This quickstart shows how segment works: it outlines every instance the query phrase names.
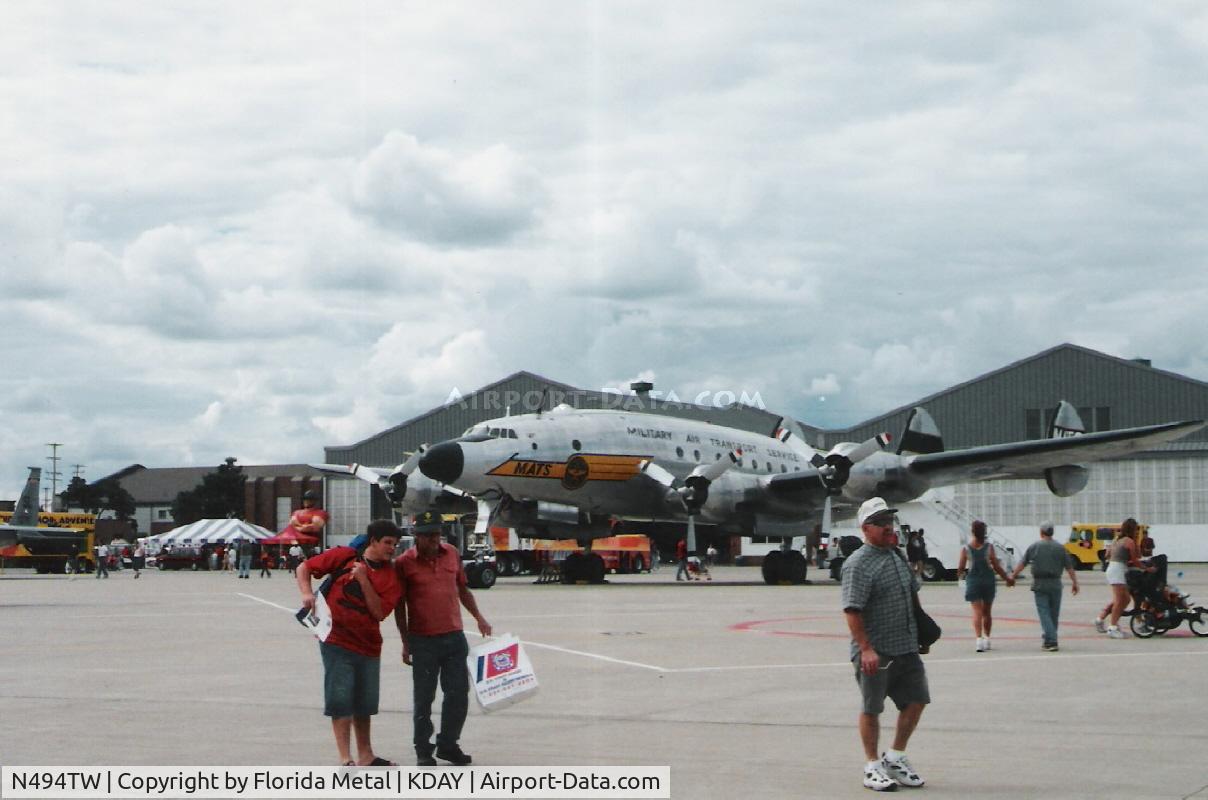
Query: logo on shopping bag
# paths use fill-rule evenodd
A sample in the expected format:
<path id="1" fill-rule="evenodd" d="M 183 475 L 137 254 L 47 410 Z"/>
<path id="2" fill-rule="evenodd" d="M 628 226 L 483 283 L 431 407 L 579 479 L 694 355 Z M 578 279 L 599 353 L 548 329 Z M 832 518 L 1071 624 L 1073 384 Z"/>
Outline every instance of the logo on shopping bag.
<path id="1" fill-rule="evenodd" d="M 480 675 L 486 678 L 492 678 L 516 669 L 518 665 L 518 658 L 519 644 L 515 643 L 501 650 L 493 652 L 480 658 Z M 481 669 L 485 661 L 485 672 Z"/>

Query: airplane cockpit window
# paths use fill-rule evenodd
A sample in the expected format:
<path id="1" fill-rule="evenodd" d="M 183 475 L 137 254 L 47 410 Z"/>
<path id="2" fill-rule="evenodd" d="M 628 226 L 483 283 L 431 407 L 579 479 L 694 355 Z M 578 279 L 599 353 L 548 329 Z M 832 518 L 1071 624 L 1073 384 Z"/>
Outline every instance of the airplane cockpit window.
<path id="1" fill-rule="evenodd" d="M 508 432 L 508 438 L 514 439 L 518 439 L 517 432 L 513 429 L 508 429 L 507 434 Z"/>
<path id="2" fill-rule="evenodd" d="M 500 428 L 490 428 L 488 431 L 488 435 L 492 438 L 500 438 Z"/>

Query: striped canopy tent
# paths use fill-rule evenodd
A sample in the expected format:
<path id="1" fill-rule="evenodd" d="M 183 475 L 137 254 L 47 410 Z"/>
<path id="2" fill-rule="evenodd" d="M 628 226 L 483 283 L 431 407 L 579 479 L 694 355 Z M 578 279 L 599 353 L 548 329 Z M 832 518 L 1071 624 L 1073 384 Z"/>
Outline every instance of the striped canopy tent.
<path id="1" fill-rule="evenodd" d="M 223 544 L 241 540 L 259 541 L 271 537 L 273 533 L 262 527 L 237 519 L 204 519 L 148 538 L 147 542 L 153 542 L 161 546 L 178 545 L 197 546 L 207 544 Z"/>

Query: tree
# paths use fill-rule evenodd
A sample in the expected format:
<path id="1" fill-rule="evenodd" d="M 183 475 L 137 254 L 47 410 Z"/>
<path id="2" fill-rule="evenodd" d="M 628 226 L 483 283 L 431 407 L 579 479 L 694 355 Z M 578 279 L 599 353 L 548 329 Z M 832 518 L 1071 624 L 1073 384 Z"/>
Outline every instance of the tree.
<path id="1" fill-rule="evenodd" d="M 99 515 L 106 511 L 112 511 L 117 519 L 125 521 L 132 517 L 136 509 L 134 498 L 120 484 L 116 479 L 108 478 L 89 485 L 82 476 L 75 476 L 64 491 L 59 494 L 63 508 L 81 508 L 85 511 Z"/>
<path id="2" fill-rule="evenodd" d="M 216 470 L 203 476 L 202 482 L 193 489 L 179 493 L 173 504 L 173 518 L 178 525 L 188 524 L 200 519 L 215 518 L 243 518 L 245 505 L 244 489 L 246 480 L 241 467 L 236 464 L 236 458 L 228 457 Z"/>

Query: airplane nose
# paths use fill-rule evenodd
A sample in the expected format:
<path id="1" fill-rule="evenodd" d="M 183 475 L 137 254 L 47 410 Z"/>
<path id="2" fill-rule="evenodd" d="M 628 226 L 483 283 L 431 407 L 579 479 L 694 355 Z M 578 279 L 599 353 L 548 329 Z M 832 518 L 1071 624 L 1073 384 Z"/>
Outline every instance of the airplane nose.
<path id="1" fill-rule="evenodd" d="M 460 444 L 453 442 L 443 442 L 430 447 L 419 460 L 419 468 L 424 475 L 438 482 L 449 484 L 456 482 L 462 473 L 464 465 L 464 455 Z"/>

